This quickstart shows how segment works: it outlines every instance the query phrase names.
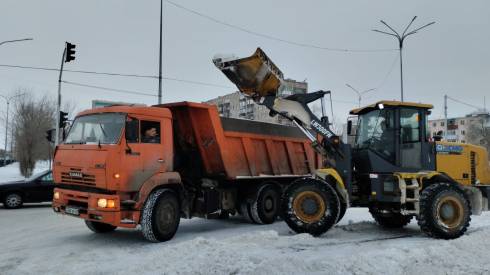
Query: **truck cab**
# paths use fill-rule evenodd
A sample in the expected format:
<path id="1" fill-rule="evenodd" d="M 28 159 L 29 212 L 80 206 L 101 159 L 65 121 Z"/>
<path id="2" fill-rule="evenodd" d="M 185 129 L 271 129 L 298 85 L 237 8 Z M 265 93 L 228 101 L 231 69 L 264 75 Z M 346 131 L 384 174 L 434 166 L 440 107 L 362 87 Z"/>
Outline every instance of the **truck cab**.
<path id="1" fill-rule="evenodd" d="M 172 116 L 168 109 L 152 107 L 115 106 L 88 110 L 80 113 L 74 121 L 69 133 L 64 142 L 56 148 L 53 170 L 54 181 L 57 185 L 53 207 L 55 211 L 78 216 L 85 219 L 102 220 L 123 227 L 135 227 L 139 218 L 139 212 L 130 210 L 138 200 L 138 193 L 142 185 L 153 178 L 162 176 L 173 170 L 173 143 L 171 122 Z"/>

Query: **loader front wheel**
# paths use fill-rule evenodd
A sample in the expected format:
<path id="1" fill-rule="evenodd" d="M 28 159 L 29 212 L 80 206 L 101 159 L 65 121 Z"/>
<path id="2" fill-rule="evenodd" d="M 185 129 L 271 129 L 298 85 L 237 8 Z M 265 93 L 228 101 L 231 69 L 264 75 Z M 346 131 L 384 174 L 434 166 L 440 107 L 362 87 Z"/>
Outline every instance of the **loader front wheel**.
<path id="1" fill-rule="evenodd" d="M 456 186 L 446 183 L 437 183 L 429 186 L 422 191 L 420 198 L 420 214 L 418 218 L 418 223 L 422 231 L 432 237 L 444 239 L 454 239 L 459 237 L 465 233 L 470 223 L 471 208 L 467 198 L 462 190 Z"/>
<path id="2" fill-rule="evenodd" d="M 340 212 L 340 201 L 336 191 L 325 181 L 308 178 L 303 178 L 296 181 L 286 189 L 282 202 L 283 217 L 285 221 L 291 229 L 298 233 L 308 233 L 314 236 L 319 236 L 327 231 L 337 222 Z"/>

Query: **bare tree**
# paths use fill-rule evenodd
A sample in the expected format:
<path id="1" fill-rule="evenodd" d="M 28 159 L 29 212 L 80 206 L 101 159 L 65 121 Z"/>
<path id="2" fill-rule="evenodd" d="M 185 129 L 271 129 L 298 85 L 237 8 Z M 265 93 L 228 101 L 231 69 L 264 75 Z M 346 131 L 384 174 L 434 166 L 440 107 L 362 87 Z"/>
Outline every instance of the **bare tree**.
<path id="1" fill-rule="evenodd" d="M 41 160 L 46 160 L 50 157 L 51 151 L 51 145 L 45 138 L 45 132 L 54 127 L 55 121 L 55 108 L 54 101 L 45 96 L 37 100 L 29 91 L 19 90 L 18 92 L 26 93 L 18 99 L 15 106 L 15 114 L 13 120 L 15 147 L 15 158 L 19 161 L 20 171 L 23 176 L 29 177 L 35 167 L 36 161 Z"/>
<path id="2" fill-rule="evenodd" d="M 467 140 L 468 143 L 478 145 L 485 147 L 489 152 L 490 150 L 490 127 L 486 126 L 484 118 L 480 118 L 472 120 L 471 120 L 469 125 L 468 128 L 466 136 Z"/>

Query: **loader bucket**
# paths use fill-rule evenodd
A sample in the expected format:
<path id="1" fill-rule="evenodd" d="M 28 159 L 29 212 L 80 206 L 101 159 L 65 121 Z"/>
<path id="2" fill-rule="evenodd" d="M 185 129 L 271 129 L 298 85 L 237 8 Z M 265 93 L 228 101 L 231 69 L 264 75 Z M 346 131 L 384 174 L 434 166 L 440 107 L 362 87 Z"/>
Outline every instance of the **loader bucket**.
<path id="1" fill-rule="evenodd" d="M 226 75 L 229 80 L 235 84 L 242 93 L 256 99 L 268 95 L 276 95 L 283 79 L 283 74 L 259 47 L 254 54 L 245 58 L 214 58 L 212 63 Z"/>

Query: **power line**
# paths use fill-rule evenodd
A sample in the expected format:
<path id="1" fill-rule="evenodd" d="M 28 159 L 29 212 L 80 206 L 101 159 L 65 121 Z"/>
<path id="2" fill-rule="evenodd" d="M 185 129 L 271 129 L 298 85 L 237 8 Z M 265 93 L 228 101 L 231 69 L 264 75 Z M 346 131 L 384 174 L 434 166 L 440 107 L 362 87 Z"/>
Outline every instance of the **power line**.
<path id="1" fill-rule="evenodd" d="M 470 104 L 457 99 L 453 98 L 449 96 L 446 97 L 454 101 L 467 106 L 470 107 L 478 109 L 476 110 L 481 110 L 482 108 L 475 105 Z"/>
<path id="2" fill-rule="evenodd" d="M 103 90 L 116 92 L 130 94 L 148 96 L 157 97 L 157 94 L 146 93 L 134 91 L 120 89 L 116 89 L 107 87 L 92 85 L 82 83 L 67 81 L 62 81 L 63 83 L 72 85 L 77 86 L 91 88 Z"/>
<path id="3" fill-rule="evenodd" d="M 250 30 L 243 27 L 228 23 L 210 16 L 189 8 L 168 0 L 164 1 L 176 7 L 198 16 L 228 27 L 256 36 L 288 44 L 307 48 L 311 48 L 321 50 L 331 51 L 338 52 L 350 52 L 354 53 L 371 52 L 381 52 L 394 51 L 398 49 L 353 49 L 337 48 L 327 47 L 305 43 L 288 40 Z"/>
<path id="4" fill-rule="evenodd" d="M 387 80 L 389 76 L 390 76 L 394 69 L 397 61 L 398 61 L 398 56 L 395 56 L 391 65 L 388 72 L 387 73 L 383 79 L 377 87 L 376 89 L 381 89 L 379 88 L 383 87 Z"/>
<path id="5" fill-rule="evenodd" d="M 77 73 L 85 74 L 102 75 L 113 76 L 128 77 L 145 78 L 158 79 L 158 76 L 149 75 L 135 74 L 125 74 L 121 73 L 103 72 L 92 71 L 78 70 L 64 70 L 64 72 Z M 199 85 L 209 86 L 214 87 L 225 88 L 229 89 L 234 87 L 228 86 L 203 82 L 191 80 L 183 79 L 168 77 L 163 77 L 163 79 L 167 80 L 180 82 Z M 54 71 L 58 72 L 60 70 L 56 68 L 41 67 L 27 66 L 16 65 L 4 64 L 0 64 L 0 67 L 12 68 L 25 69 L 39 70 L 48 71 Z"/>

